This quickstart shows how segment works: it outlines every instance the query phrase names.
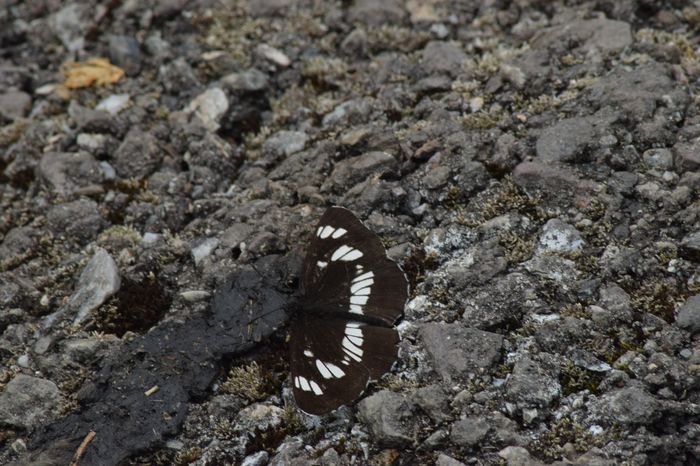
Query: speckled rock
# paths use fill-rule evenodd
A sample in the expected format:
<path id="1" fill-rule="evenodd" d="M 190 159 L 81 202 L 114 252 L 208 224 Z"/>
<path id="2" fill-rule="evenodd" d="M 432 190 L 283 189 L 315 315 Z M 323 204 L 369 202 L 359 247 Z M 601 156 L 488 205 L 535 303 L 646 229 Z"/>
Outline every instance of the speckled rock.
<path id="1" fill-rule="evenodd" d="M 412 442 L 417 419 L 414 413 L 414 407 L 410 401 L 402 395 L 385 390 L 383 390 L 362 400 L 358 405 L 358 414 L 360 419 L 368 428 L 377 442 L 383 445 L 396 447 L 409 446 Z"/>
<path id="2" fill-rule="evenodd" d="M 103 171 L 95 158 L 86 152 L 68 153 L 49 152 L 43 155 L 39 167 L 39 171 L 41 175 L 47 182 L 59 195 L 66 196 L 91 186 L 101 190 L 99 184 L 102 180 Z"/>
<path id="3" fill-rule="evenodd" d="M 488 369 L 499 360 L 503 341 L 503 337 L 497 334 L 466 327 L 458 324 L 444 324 L 433 323 L 422 326 L 420 333 L 427 351 L 430 356 L 436 371 L 446 383 L 456 380 L 466 380 L 477 371 L 481 369 Z"/>
<path id="4" fill-rule="evenodd" d="M 676 323 L 681 327 L 693 333 L 700 331 L 700 295 L 693 295 L 685 301 L 678 310 L 676 318 Z"/>
<path id="5" fill-rule="evenodd" d="M 506 385 L 506 392 L 509 399 L 517 403 L 521 407 L 531 407 L 546 408 L 561 396 L 562 390 L 557 377 L 558 371 L 553 372 L 551 365 L 545 366 L 528 357 L 523 357 L 516 362 L 511 375 Z"/>
<path id="6" fill-rule="evenodd" d="M 20 429 L 29 430 L 42 425 L 56 416 L 61 402 L 61 396 L 58 388 L 52 381 L 22 374 L 18 374 L 6 385 L 4 391 L 0 395 L 0 423 Z"/>

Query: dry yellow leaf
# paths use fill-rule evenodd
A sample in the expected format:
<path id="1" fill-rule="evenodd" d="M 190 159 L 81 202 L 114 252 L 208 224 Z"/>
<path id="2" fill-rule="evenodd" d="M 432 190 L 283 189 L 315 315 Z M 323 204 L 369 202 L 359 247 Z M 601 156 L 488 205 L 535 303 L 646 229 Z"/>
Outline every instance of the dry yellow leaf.
<path id="1" fill-rule="evenodd" d="M 83 62 L 68 62 L 62 65 L 61 71 L 65 77 L 64 86 L 69 89 L 74 89 L 88 87 L 94 84 L 99 85 L 105 85 L 115 83 L 121 79 L 125 72 L 120 68 L 111 64 L 107 59 L 101 58 L 94 58 Z"/>

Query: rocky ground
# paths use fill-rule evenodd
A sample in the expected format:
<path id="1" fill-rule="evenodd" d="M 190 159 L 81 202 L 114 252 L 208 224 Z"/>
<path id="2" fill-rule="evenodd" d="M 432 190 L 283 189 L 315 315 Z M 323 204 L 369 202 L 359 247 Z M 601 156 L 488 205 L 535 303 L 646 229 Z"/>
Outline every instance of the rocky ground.
<path id="1" fill-rule="evenodd" d="M 684 1 L 372 0 L 189 0 L 113 1 L 3 0 L 0 11 L 0 464 L 68 464 L 76 451 L 83 452 L 79 465 L 290 464 L 678 465 L 700 463 L 700 100 L 700 8 Z M 297 412 L 291 398 L 284 322 L 311 228 L 327 205 L 346 205 L 377 233 L 411 280 L 411 297 L 399 327 L 402 337 L 397 365 L 357 403 L 320 418 Z M 91 430 L 96 433 L 84 449 L 79 446 Z"/>

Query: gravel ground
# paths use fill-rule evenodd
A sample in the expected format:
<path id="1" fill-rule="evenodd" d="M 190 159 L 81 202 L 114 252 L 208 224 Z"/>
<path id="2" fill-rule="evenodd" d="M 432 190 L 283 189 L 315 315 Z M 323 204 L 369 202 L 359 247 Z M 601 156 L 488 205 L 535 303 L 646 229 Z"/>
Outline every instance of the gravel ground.
<path id="1" fill-rule="evenodd" d="M 67 465 L 77 451 L 80 465 L 262 464 L 613 465 L 700 464 L 700 103 L 700 8 L 684 1 L 374 0 L 114 0 L 110 1 L 1 0 L 0 15 L 0 464 Z M 399 358 L 391 373 L 371 385 L 361 400 L 320 418 L 297 412 L 291 396 L 285 322 L 312 225 L 329 205 L 347 206 L 377 234 L 411 281 L 411 295 L 400 325 Z"/>

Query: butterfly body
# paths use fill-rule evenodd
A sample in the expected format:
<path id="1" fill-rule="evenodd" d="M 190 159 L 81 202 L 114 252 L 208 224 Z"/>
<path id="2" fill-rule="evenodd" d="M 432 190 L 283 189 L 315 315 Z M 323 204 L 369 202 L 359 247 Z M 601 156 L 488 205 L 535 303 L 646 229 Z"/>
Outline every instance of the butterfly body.
<path id="1" fill-rule="evenodd" d="M 313 237 L 303 265 L 299 304 L 291 325 L 290 356 L 293 393 L 299 407 L 308 414 L 325 414 L 358 398 L 364 390 L 369 380 L 378 378 L 390 369 L 397 356 L 398 333 L 392 326 L 401 315 L 408 295 L 407 281 L 399 266 L 388 258 L 379 238 L 362 224 L 349 210 L 332 206 L 322 216 L 313 232 Z"/>

